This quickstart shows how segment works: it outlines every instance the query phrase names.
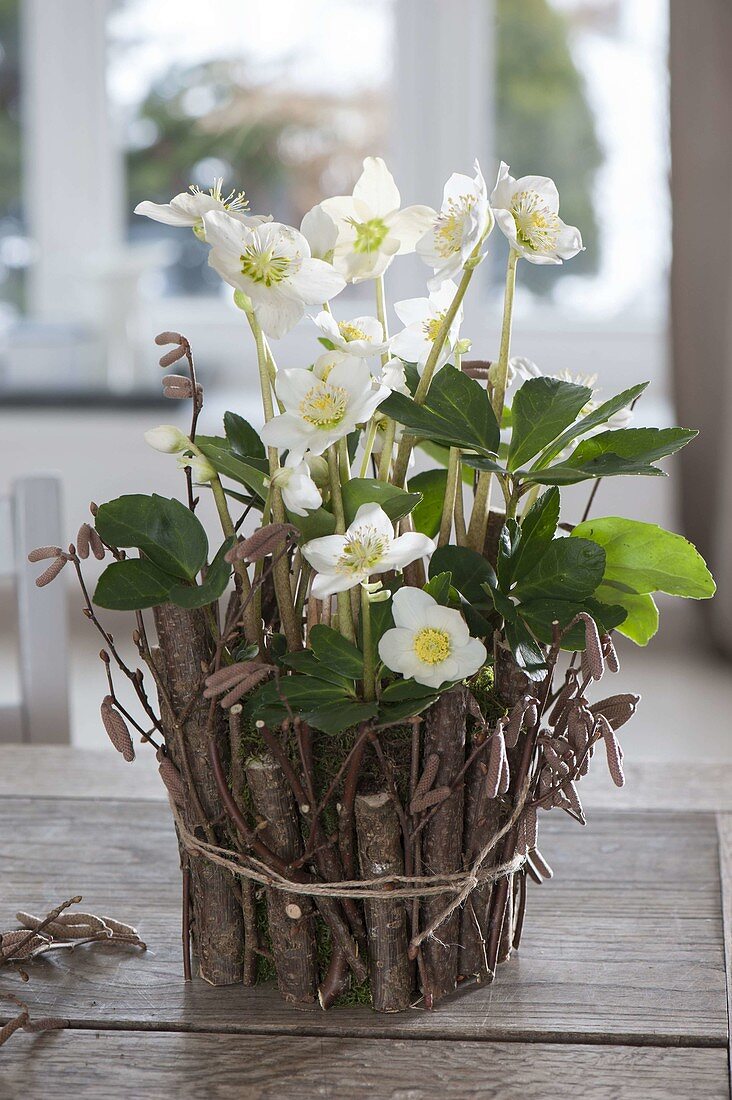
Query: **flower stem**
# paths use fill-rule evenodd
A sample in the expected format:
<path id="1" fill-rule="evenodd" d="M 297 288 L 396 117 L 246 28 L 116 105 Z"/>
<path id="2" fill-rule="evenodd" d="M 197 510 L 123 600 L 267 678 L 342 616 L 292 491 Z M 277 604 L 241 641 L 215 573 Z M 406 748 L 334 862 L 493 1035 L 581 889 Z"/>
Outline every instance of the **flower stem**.
<path id="1" fill-rule="evenodd" d="M 446 312 L 433 344 L 414 396 L 415 403 L 419 405 L 424 404 L 438 361 L 451 326 L 463 300 L 473 274 L 475 265 L 466 265 L 456 293 Z M 410 455 L 414 445 L 414 437 L 405 433 L 399 446 L 392 480 L 396 486 L 402 487 L 405 479 Z"/>
<path id="2" fill-rule="evenodd" d="M 507 383 L 517 262 L 520 254 L 511 248 L 508 259 L 505 286 L 503 315 L 497 377 L 493 385 L 492 404 L 500 428 L 505 401 Z M 490 506 L 492 476 L 489 471 L 480 471 L 467 536 L 467 545 L 478 552 L 482 552 L 487 530 Z"/>
<path id="3" fill-rule="evenodd" d="M 362 645 L 364 661 L 363 691 L 364 701 L 371 702 L 375 697 L 374 669 L 373 664 L 371 620 L 369 595 L 362 584 L 361 589 L 361 619 Z"/>
<path id="4" fill-rule="evenodd" d="M 384 444 L 378 466 L 378 480 L 388 481 L 390 469 L 394 440 L 396 432 L 396 423 L 390 418 L 382 418 L 386 421 L 384 427 Z M 375 281 L 376 307 L 377 317 L 381 324 L 384 340 L 388 339 L 389 334 L 386 310 L 384 277 L 382 273 Z M 372 418 L 366 443 L 366 454 L 363 461 L 362 470 L 367 469 L 367 465 L 371 452 L 377 428 L 377 415 L 376 411 Z M 386 351 L 381 357 L 382 368 L 387 364 L 390 355 Z M 360 476 L 366 476 L 363 471 Z"/>
<path id="5" fill-rule="evenodd" d="M 302 648 L 301 625 L 296 616 L 290 583 L 288 555 L 282 555 L 273 559 L 273 580 L 282 628 L 290 650 L 296 651 Z M 254 313 L 248 311 L 247 316 L 255 340 L 265 423 L 270 421 L 274 415 L 273 395 L 264 336 Z M 286 519 L 285 511 L 280 490 L 272 483 L 270 489 L 272 520 L 277 523 L 284 523 Z M 280 466 L 277 448 L 268 447 L 270 478 L 273 478 Z"/>
<path id="6" fill-rule="evenodd" d="M 346 530 L 341 481 L 338 466 L 338 459 L 335 445 L 328 448 L 327 452 L 330 480 L 333 511 L 336 521 L 336 533 L 343 534 Z M 337 592 L 338 619 L 340 632 L 350 641 L 355 641 L 354 623 L 349 591 Z"/>
<path id="7" fill-rule="evenodd" d="M 447 471 L 446 489 L 438 538 L 437 545 L 442 547 L 448 543 L 453 525 L 453 517 L 455 509 L 457 491 L 461 492 L 462 488 L 459 484 L 461 474 L 460 449 L 456 447 L 450 447 Z"/>
<path id="8" fill-rule="evenodd" d="M 370 421 L 364 445 L 364 451 L 359 472 L 359 478 L 366 478 L 368 471 L 368 465 L 375 441 L 378 425 L 378 421 L 375 414 Z"/>
<path id="9" fill-rule="evenodd" d="M 245 605 L 244 618 L 244 633 L 248 643 L 262 644 L 261 623 L 258 617 L 256 606 L 250 597 L 251 585 L 246 565 L 242 562 L 235 562 L 234 569 L 240 581 L 242 601 Z M 217 474 L 209 481 L 222 529 L 225 538 L 235 538 L 236 532 L 220 478 Z"/>

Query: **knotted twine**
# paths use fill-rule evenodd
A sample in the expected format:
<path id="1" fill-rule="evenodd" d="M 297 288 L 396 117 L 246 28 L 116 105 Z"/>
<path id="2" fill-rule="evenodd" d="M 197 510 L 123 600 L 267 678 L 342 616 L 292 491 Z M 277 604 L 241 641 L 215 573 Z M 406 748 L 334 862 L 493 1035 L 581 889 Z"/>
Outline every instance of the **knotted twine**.
<path id="1" fill-rule="evenodd" d="M 200 839 L 186 826 L 176 805 L 169 796 L 171 809 L 181 843 L 188 854 L 200 856 L 238 876 L 284 892 L 312 897 L 327 897 L 358 900 L 363 899 L 405 900 L 445 894 L 455 895 L 446 907 L 437 914 L 429 924 L 410 941 L 410 947 L 416 948 L 438 928 L 469 896 L 480 884 L 493 883 L 520 870 L 526 862 L 526 855 L 517 854 L 501 864 L 485 867 L 486 860 L 496 846 L 515 826 L 525 807 L 531 782 L 527 775 L 509 819 L 486 842 L 469 868 L 461 872 L 418 876 L 392 874 L 377 878 L 328 882 L 301 882 L 287 878 L 256 857 L 232 851 Z"/>

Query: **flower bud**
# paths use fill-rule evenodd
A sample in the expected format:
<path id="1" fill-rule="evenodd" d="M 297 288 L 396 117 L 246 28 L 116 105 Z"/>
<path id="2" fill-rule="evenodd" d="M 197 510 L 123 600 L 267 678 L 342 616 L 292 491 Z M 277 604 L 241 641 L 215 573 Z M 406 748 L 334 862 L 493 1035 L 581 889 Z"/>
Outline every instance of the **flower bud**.
<path id="1" fill-rule="evenodd" d="M 174 454 L 182 451 L 191 444 L 188 438 L 178 427 L 171 425 L 162 425 L 144 432 L 145 441 L 153 448 L 161 452 Z"/>
<path id="2" fill-rule="evenodd" d="M 190 467 L 192 479 L 195 484 L 203 485 L 211 481 L 216 475 L 216 469 L 208 459 L 202 455 L 181 455 L 178 460 L 178 464 L 181 468 Z"/>

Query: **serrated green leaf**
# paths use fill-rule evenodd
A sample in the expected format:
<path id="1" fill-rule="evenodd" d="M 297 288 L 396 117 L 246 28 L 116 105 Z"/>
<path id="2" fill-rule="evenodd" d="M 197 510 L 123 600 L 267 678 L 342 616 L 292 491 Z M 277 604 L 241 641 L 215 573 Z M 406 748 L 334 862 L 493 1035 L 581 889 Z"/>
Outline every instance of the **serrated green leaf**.
<path id="1" fill-rule="evenodd" d="M 500 435 L 494 412 L 486 392 L 480 384 L 454 368 L 444 367 L 434 378 L 423 404 L 418 406 L 410 397 L 394 392 L 380 407 L 380 411 L 408 427 L 415 434 L 440 443 L 450 443 L 456 446 L 492 453 L 498 448 Z"/>
<path id="2" fill-rule="evenodd" d="M 517 470 L 549 444 L 566 428 L 575 421 L 583 407 L 592 397 L 592 389 L 545 376 L 528 379 L 517 391 L 512 401 L 512 418 L 513 424 L 508 461 L 508 468 L 513 471 Z"/>
<path id="3" fill-rule="evenodd" d="M 311 629 L 309 639 L 312 650 L 319 662 L 341 675 L 355 680 L 363 678 L 363 656 L 356 646 L 343 637 L 338 631 L 319 623 Z"/>
<path id="4" fill-rule="evenodd" d="M 605 552 L 596 542 L 579 538 L 559 538 L 552 541 L 539 559 L 534 568 L 517 582 L 511 593 L 522 603 L 532 599 L 567 600 L 582 601 L 592 595 L 602 580 L 605 563 Z"/>
<path id="5" fill-rule="evenodd" d="M 450 601 L 450 594 L 452 587 L 452 577 L 450 571 L 437 574 L 429 579 L 427 583 L 423 586 L 423 590 L 429 594 L 438 603 L 444 606 L 448 605 Z"/>
<path id="6" fill-rule="evenodd" d="M 540 496 L 521 520 L 521 541 L 513 557 L 512 581 L 529 573 L 538 562 L 552 541 L 558 524 L 560 508 L 560 495 L 557 488 L 550 488 Z"/>
<path id="7" fill-rule="evenodd" d="M 658 608 L 651 594 L 637 594 L 622 592 L 608 586 L 600 585 L 596 594 L 599 599 L 622 606 L 627 612 L 626 618 L 614 628 L 639 646 L 645 646 L 657 632 L 659 620 Z"/>
<path id="8" fill-rule="evenodd" d="M 599 405 L 584 417 L 568 427 L 542 454 L 535 464 L 535 468 L 543 468 L 565 449 L 572 440 L 586 434 L 596 427 L 608 421 L 611 417 L 637 400 L 648 386 L 648 381 L 629 388 Z"/>
<path id="9" fill-rule="evenodd" d="M 353 692 L 353 678 L 347 678 L 334 671 L 321 663 L 310 650 L 303 650 L 293 653 L 287 653 L 280 659 L 283 665 L 302 675 L 311 676 L 337 686 L 345 692 Z"/>
<path id="10" fill-rule="evenodd" d="M 484 583 L 495 584 L 495 573 L 491 566 L 482 555 L 468 548 L 448 545 L 437 549 L 431 557 L 429 568 L 430 579 L 443 572 L 450 572 L 452 576 L 452 584 L 466 600 L 473 604 L 481 604 L 485 602 L 485 595 L 481 587 Z"/>
<path id="11" fill-rule="evenodd" d="M 333 735 L 375 717 L 378 709 L 376 702 L 371 703 L 352 701 L 347 703 L 336 703 L 326 704 L 305 712 L 303 716 L 310 725 L 327 734 Z"/>
<path id="12" fill-rule="evenodd" d="M 398 680 L 388 685 L 381 693 L 381 703 L 395 703 L 410 700 L 421 699 L 427 696 L 432 696 L 436 694 L 434 689 L 418 683 L 412 679 Z"/>
<path id="13" fill-rule="evenodd" d="M 703 559 L 694 546 L 680 535 L 665 530 L 657 525 L 619 517 L 606 517 L 584 522 L 573 530 L 571 539 L 591 540 L 603 548 L 606 558 L 603 585 L 639 595 L 659 591 L 686 598 L 703 599 L 711 598 L 716 589 L 714 581 Z"/>
<path id="14" fill-rule="evenodd" d="M 309 541 L 313 539 L 327 536 L 335 533 L 336 523 L 334 515 L 323 506 L 310 512 L 305 516 L 298 516 L 288 510 L 287 515 L 288 521 L 299 530 L 302 541 Z"/>
<path id="15" fill-rule="evenodd" d="M 108 565 L 99 578 L 94 595 L 94 603 L 101 607 L 112 610 L 140 610 L 158 605 L 166 602 L 171 588 L 176 582 L 175 578 L 165 573 L 150 561 L 146 559 L 131 558 Z"/>
<path id="16" fill-rule="evenodd" d="M 259 496 L 263 500 L 267 493 L 266 485 L 267 479 L 266 474 L 255 466 L 236 455 L 231 449 L 226 440 L 220 440 L 215 437 L 197 437 L 197 445 L 205 456 L 209 459 L 219 474 L 245 485 Z"/>
<path id="17" fill-rule="evenodd" d="M 137 548 L 163 571 L 178 579 L 193 580 L 206 561 L 208 543 L 205 531 L 197 517 L 180 501 L 159 496 L 134 494 L 122 496 L 100 506 L 94 523 L 102 539 L 110 545 L 121 548 Z"/>
<path id="18" fill-rule="evenodd" d="M 396 703 L 379 705 L 378 719 L 381 725 L 392 725 L 420 714 L 431 706 L 438 698 L 437 694 L 406 700 Z"/>

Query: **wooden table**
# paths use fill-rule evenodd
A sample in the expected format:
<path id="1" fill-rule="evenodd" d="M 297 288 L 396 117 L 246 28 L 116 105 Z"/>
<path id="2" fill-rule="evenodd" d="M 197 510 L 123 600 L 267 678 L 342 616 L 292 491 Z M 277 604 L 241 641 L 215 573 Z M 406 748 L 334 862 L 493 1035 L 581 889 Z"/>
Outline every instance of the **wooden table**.
<path id="1" fill-rule="evenodd" d="M 430 1014 L 419 1009 L 387 1018 L 362 1008 L 296 1010 L 284 1006 L 274 990 L 183 985 L 180 960 L 178 860 L 167 804 L 161 801 L 156 777 L 107 756 L 66 749 L 3 748 L 0 758 L 0 927 L 10 927 L 17 908 L 40 912 L 78 892 L 87 908 L 132 922 L 150 946 L 144 955 L 133 949 L 84 948 L 33 963 L 28 985 L 5 970 L 0 987 L 23 995 L 33 1014 L 69 1017 L 71 1028 L 38 1036 L 19 1031 L 0 1051 L 1 1100 L 48 1098 L 249 1098 L 372 1097 L 398 1100 L 493 1098 L 512 1100 L 581 1095 L 583 1099 L 730 1098 L 728 1060 L 728 953 L 732 947 L 732 783 L 725 767 L 628 766 L 628 788 L 617 793 L 601 773 L 583 782 L 590 821 L 585 830 L 558 813 L 542 816 L 542 849 L 557 873 L 553 881 L 531 890 L 521 953 L 500 969 L 496 983 L 460 993 Z M 13 1006 L 0 999 L 0 1020 L 14 1014 Z"/>

